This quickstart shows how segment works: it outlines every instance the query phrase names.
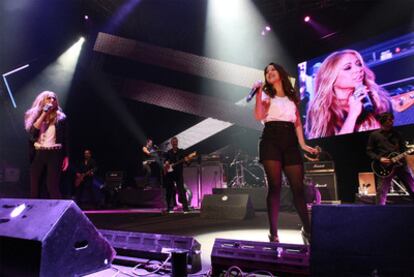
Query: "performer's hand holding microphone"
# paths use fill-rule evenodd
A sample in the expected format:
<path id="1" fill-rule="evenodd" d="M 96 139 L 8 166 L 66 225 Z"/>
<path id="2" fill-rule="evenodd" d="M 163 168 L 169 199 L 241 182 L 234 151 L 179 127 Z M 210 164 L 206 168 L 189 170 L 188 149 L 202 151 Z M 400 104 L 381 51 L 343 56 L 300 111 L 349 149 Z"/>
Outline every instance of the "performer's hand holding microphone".
<path id="1" fill-rule="evenodd" d="M 43 108 L 43 112 L 47 113 L 51 111 L 52 111 L 53 107 L 53 104 L 49 103 L 45 104 Z"/>
<path id="2" fill-rule="evenodd" d="M 355 98 L 356 99 L 360 99 L 360 100 L 362 104 L 362 109 L 366 112 L 373 112 L 374 110 L 374 106 L 370 97 L 368 88 L 364 85 L 362 84 L 360 84 L 356 86 L 353 94 Z"/>
<path id="3" fill-rule="evenodd" d="M 262 81 L 256 81 L 253 86 L 246 98 L 246 102 L 250 102 L 254 97 L 259 90 L 262 86 L 263 85 Z"/>

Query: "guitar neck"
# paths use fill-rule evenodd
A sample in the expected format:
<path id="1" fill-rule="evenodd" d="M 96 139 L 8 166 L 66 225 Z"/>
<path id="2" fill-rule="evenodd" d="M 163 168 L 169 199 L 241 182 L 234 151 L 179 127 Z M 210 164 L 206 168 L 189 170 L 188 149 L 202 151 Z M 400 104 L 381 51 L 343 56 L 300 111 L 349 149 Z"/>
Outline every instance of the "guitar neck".
<path id="1" fill-rule="evenodd" d="M 409 149 L 411 150 L 408 150 L 402 153 L 395 156 L 396 157 L 391 158 L 391 160 L 393 163 L 397 162 L 401 159 L 410 154 L 413 152 L 414 152 L 414 150 L 413 149 Z"/>

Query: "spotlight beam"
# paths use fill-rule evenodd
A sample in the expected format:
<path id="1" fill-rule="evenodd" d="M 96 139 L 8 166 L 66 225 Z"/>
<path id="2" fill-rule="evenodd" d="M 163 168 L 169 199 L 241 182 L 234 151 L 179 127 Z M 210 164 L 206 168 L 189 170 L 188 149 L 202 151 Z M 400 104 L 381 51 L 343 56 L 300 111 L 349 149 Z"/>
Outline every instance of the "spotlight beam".
<path id="1" fill-rule="evenodd" d="M 26 65 L 19 67 L 3 74 L 2 73 L 2 77 L 3 79 L 7 90 L 12 103 L 14 108 L 17 108 L 17 106 L 11 90 L 7 80 L 6 77 L 14 73 L 24 69 L 30 66 L 28 65 L 30 64 L 26 64 Z"/>

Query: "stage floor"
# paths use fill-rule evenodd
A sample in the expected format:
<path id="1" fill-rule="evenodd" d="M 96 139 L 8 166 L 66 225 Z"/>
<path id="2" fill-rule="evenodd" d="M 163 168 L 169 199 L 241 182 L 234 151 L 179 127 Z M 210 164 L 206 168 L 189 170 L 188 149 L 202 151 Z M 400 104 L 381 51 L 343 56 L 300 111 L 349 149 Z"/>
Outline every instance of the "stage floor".
<path id="1" fill-rule="evenodd" d="M 85 213 L 98 229 L 107 229 L 123 231 L 153 233 L 176 235 L 190 236 L 197 240 L 201 245 L 202 270 L 196 274 L 198 276 L 209 271 L 210 267 L 210 256 L 215 238 L 221 238 L 238 240 L 259 241 L 268 241 L 268 221 L 266 212 L 256 212 L 255 217 L 243 220 L 215 219 L 200 218 L 200 212 L 196 210 L 186 214 L 179 212 L 168 214 L 162 213 L 162 211 L 157 209 L 125 209 L 123 210 L 107 210 L 85 211 Z M 295 212 L 281 212 L 279 219 L 279 236 L 282 243 L 297 244 L 303 244 L 300 233 L 300 220 Z M 111 268 L 106 270 L 89 275 L 95 277 L 104 276 L 113 276 L 117 272 Z M 132 275 L 131 268 L 123 267 L 116 266 L 114 266 Z M 162 276 L 157 274 L 148 276 Z"/>

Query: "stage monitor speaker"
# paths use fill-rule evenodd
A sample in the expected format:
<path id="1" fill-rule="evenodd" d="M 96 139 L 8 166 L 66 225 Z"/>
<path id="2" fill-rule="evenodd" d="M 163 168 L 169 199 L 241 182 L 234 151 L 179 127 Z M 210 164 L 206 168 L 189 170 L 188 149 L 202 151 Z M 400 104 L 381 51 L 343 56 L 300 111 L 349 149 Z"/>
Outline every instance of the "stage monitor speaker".
<path id="1" fill-rule="evenodd" d="M 115 251 L 105 239 L 99 233 L 94 226 L 73 201 L 67 200 L 4 199 L 0 199 L 0 276 L 78 276 L 101 270 L 109 267 L 115 255 Z"/>
<path id="2" fill-rule="evenodd" d="M 252 202 L 253 207 L 255 211 L 266 211 L 267 209 L 266 202 L 267 188 L 263 187 L 257 187 L 255 188 L 213 188 L 213 194 L 217 195 L 230 194 L 247 194 L 249 195 Z"/>
<path id="3" fill-rule="evenodd" d="M 309 247 L 304 245 L 284 244 L 280 243 L 260 242 L 238 240 L 222 239 L 215 239 L 214 245 L 212 250 L 211 257 L 212 276 L 222 276 L 223 271 L 227 271 L 231 267 L 236 266 L 246 272 L 262 271 L 263 272 L 267 271 L 279 276 L 309 276 Z M 256 276 L 249 274 L 247 276 Z"/>
<path id="4" fill-rule="evenodd" d="M 163 209 L 167 206 L 165 204 L 164 189 L 160 187 L 135 188 L 132 187 L 125 187 L 120 189 L 117 196 L 117 200 L 122 204 L 130 206 L 138 207 L 143 208 L 154 208 Z"/>
<path id="5" fill-rule="evenodd" d="M 222 194 L 218 195 L 205 195 L 202 202 L 201 209 L 201 218 L 226 219 L 245 219 L 254 217 L 255 213 L 249 196 L 248 194 Z"/>
<path id="6" fill-rule="evenodd" d="M 359 172 L 358 174 L 359 186 L 359 190 L 360 194 L 367 195 L 376 195 L 375 175 L 371 172 Z"/>
<path id="7" fill-rule="evenodd" d="M 189 273 L 195 273 L 201 270 L 201 260 L 200 251 L 201 245 L 196 240 L 191 237 L 174 235 L 145 233 L 109 230 L 100 229 L 101 234 L 105 237 L 116 250 L 117 252 L 114 262 L 125 265 L 134 266 L 138 263 L 130 257 L 160 260 L 165 260 L 172 251 L 179 250 L 184 250 L 188 252 L 187 268 Z"/>
<path id="8" fill-rule="evenodd" d="M 383 206 L 361 205 L 315 205 L 312 209 L 311 276 L 414 276 L 414 220 L 414 207 L 410 205 L 395 205 Z"/>
<path id="9" fill-rule="evenodd" d="M 315 186 L 319 191 L 321 195 L 322 201 L 334 201 L 338 200 L 338 197 L 336 181 L 336 174 L 334 173 L 307 173 L 304 177 L 310 178 L 314 182 Z"/>

